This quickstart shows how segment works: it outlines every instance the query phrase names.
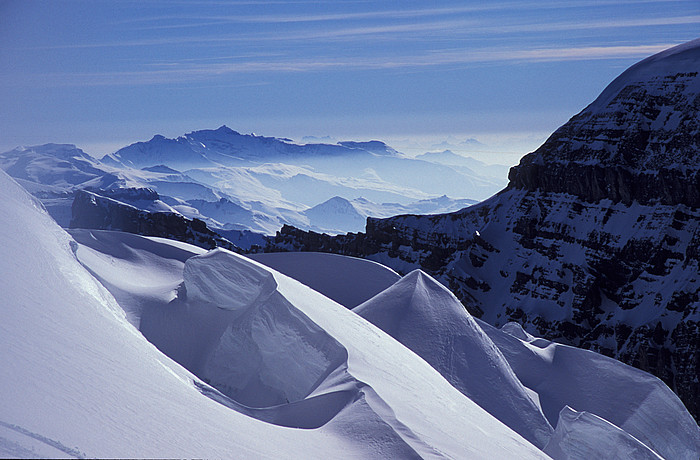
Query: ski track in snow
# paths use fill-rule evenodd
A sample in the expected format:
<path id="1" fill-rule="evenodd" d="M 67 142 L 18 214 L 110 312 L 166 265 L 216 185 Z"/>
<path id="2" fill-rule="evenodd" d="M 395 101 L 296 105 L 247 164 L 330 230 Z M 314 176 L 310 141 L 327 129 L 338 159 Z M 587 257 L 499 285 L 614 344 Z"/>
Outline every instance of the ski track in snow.
<path id="1" fill-rule="evenodd" d="M 0 455 L 2 455 L 4 450 L 7 454 L 19 457 L 38 458 L 44 457 L 59 458 L 63 456 L 55 451 L 58 451 L 66 456 L 65 458 L 75 458 L 82 459 L 87 458 L 84 453 L 75 448 L 70 448 L 65 446 L 59 442 L 28 430 L 20 426 L 0 421 L 0 426 L 37 441 L 45 446 L 49 446 L 49 450 L 40 446 L 32 446 L 31 443 L 21 443 L 21 440 L 14 441 L 7 438 L 8 433 L 3 433 L 0 436 Z"/>

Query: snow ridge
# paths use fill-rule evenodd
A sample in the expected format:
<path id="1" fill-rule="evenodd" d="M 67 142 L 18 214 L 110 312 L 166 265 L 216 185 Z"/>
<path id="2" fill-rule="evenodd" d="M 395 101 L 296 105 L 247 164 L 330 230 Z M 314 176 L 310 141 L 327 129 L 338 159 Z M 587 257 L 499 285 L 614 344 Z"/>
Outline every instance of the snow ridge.
<path id="1" fill-rule="evenodd" d="M 415 270 L 376 296 L 352 310 L 380 328 L 422 357 L 445 377 L 451 384 L 494 416 L 539 447 L 544 447 L 553 431 L 541 411 L 531 399 L 498 349 L 474 321 L 454 295 L 422 271 Z"/>

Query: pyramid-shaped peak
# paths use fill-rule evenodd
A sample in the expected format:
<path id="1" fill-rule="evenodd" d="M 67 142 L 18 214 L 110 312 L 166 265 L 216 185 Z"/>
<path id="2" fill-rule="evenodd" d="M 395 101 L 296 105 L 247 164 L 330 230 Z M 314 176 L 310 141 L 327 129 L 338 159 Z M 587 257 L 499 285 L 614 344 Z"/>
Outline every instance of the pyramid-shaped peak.
<path id="1" fill-rule="evenodd" d="M 215 130 L 218 132 L 227 133 L 232 134 L 230 133 L 236 134 L 238 133 L 225 125 L 221 125 L 220 127 Z"/>
<path id="2" fill-rule="evenodd" d="M 469 321 L 473 322 L 472 318 L 456 297 L 436 280 L 420 269 L 416 269 L 405 276 L 388 288 L 352 310 L 386 331 L 400 329 L 406 320 L 423 322 L 422 327 L 426 326 L 451 328 L 456 318 L 464 318 Z"/>
<path id="3" fill-rule="evenodd" d="M 499 350 L 453 294 L 432 277 L 421 270 L 414 270 L 387 289 L 352 310 L 383 330 L 420 356 L 447 379 L 451 384 L 487 411 L 537 446 L 544 447 L 553 430 L 538 407 L 532 400 Z"/>

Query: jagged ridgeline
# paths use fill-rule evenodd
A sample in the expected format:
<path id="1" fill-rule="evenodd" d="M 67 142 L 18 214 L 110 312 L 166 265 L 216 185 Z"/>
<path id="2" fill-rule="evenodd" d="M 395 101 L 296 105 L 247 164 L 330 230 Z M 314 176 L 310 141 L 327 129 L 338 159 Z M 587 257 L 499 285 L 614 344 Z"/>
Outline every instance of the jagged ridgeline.
<path id="1" fill-rule="evenodd" d="M 654 55 L 629 68 L 608 86 L 594 102 L 560 128 L 536 151 L 527 155 L 510 171 L 508 188 L 484 202 L 454 213 L 429 216 L 406 215 L 385 219 L 368 219 L 366 233 L 329 237 L 284 227 L 268 250 L 328 251 L 360 256 L 379 261 L 403 273 L 419 267 L 438 278 L 456 294 L 471 313 L 496 326 L 515 320 L 532 333 L 565 343 L 601 352 L 659 376 L 677 393 L 697 420 L 700 410 L 698 374 L 700 262 L 700 39 Z"/>

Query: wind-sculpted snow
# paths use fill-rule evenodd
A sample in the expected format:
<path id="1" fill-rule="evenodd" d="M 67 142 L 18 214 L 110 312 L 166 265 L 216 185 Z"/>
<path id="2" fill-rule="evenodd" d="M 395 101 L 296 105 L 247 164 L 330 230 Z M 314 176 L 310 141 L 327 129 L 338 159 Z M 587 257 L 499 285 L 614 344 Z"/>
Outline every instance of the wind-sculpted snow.
<path id="1" fill-rule="evenodd" d="M 176 241 L 170 251 L 161 246 L 166 240 L 132 236 L 120 238 L 116 232 L 82 232 L 76 252 L 82 263 L 90 268 L 111 289 L 118 285 L 121 307 L 132 312 L 140 309 L 140 330 L 159 349 L 210 384 L 196 383 L 197 390 L 225 408 L 261 421 L 290 428 L 304 428 L 327 438 L 322 444 L 326 456 L 400 458 L 444 456 L 505 457 L 537 457 L 543 454 L 461 394 L 421 359 L 353 313 L 302 284 L 243 257 L 221 249 L 182 260 L 187 253 L 201 253 L 200 249 Z M 115 281 L 141 263 L 133 279 L 143 276 L 144 285 L 161 285 L 148 279 L 151 266 L 154 278 L 167 279 L 160 290 L 140 289 L 131 283 Z M 110 249 L 109 239 L 117 243 L 118 249 Z M 115 258 L 111 275 L 108 260 Z M 172 278 L 163 274 L 172 268 Z M 344 452 L 338 451 L 340 444 L 346 445 Z"/>
<path id="2" fill-rule="evenodd" d="M 615 360 L 590 351 L 559 344 L 529 335 L 516 323 L 509 323 L 500 330 L 480 321 L 480 326 L 502 353 L 522 384 L 538 394 L 542 410 L 552 425 L 557 425 L 561 413 L 566 406 L 598 416 L 620 428 L 665 458 L 684 459 L 696 459 L 700 450 L 700 429 L 676 395 L 656 377 Z M 596 438 L 590 436 L 589 440 L 595 448 Z"/>
<path id="3" fill-rule="evenodd" d="M 399 455 L 407 450 L 391 440 L 379 449 L 344 439 L 342 433 L 290 430 L 260 422 L 205 397 L 192 382 L 196 378 L 156 350 L 124 319 L 124 313 L 115 300 L 74 258 L 70 237 L 45 213 L 40 203 L 25 192 L 4 173 L 0 171 L 0 214 L 8 216 L 0 230 L 0 342 L 3 352 L 0 356 L 0 454 L 4 456 L 39 457 L 100 457 L 104 458 L 179 457 L 229 458 L 232 454 L 252 458 L 313 457 Z"/>
<path id="4" fill-rule="evenodd" d="M 211 351 L 199 362 L 191 363 L 198 375 L 236 401 L 250 407 L 265 407 L 300 401 L 310 394 L 323 379 L 347 360 L 347 352 L 341 345 L 290 304 L 277 290 L 277 285 L 270 271 L 246 259 L 233 256 L 227 252 L 218 250 L 188 259 L 184 268 L 184 287 L 189 310 L 209 310 L 213 307 L 226 312 L 216 312 L 220 319 L 226 318 L 228 324 Z M 203 311 L 197 315 L 207 315 Z"/>
<path id="5" fill-rule="evenodd" d="M 268 253 L 252 254 L 248 257 L 299 281 L 318 292 L 348 308 L 353 308 L 394 284 L 400 277 L 396 272 L 380 264 L 363 259 L 324 253 L 284 253 Z"/>
<path id="6" fill-rule="evenodd" d="M 206 253 L 204 249 L 190 244 L 122 232 L 98 230 L 70 229 L 70 234 L 77 243 L 74 251 L 79 261 L 88 268 L 91 274 L 112 293 L 124 310 L 129 321 L 136 329 L 140 327 L 141 314 L 146 307 L 154 302 L 170 302 L 176 295 L 176 291 L 182 280 L 182 273 L 185 261 L 195 255 Z"/>
<path id="7" fill-rule="evenodd" d="M 544 447 L 552 433 L 552 428 L 515 375 L 501 353 L 451 293 L 436 281 L 420 270 L 415 270 L 390 287 L 352 310 L 379 327 L 423 358 L 444 376 L 451 384 L 494 416 L 539 447 Z"/>
<path id="8" fill-rule="evenodd" d="M 186 263 L 184 269 L 184 287 L 188 301 L 197 302 L 215 305 L 219 308 L 243 313 L 253 305 L 263 303 L 275 292 L 277 285 L 270 272 L 244 260 L 232 258 L 222 251 L 213 251 L 206 254 L 189 259 Z"/>
<path id="9" fill-rule="evenodd" d="M 632 436 L 609 422 L 593 414 L 584 411 L 578 412 L 567 406 L 560 411 L 557 427 L 554 435 L 544 450 L 548 455 L 557 460 L 586 460 L 598 458 L 612 458 L 620 460 L 660 460 L 664 459 L 648 447 Z"/>

